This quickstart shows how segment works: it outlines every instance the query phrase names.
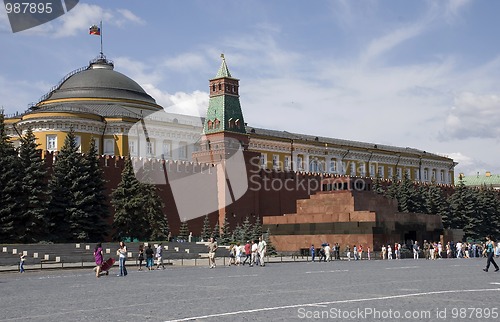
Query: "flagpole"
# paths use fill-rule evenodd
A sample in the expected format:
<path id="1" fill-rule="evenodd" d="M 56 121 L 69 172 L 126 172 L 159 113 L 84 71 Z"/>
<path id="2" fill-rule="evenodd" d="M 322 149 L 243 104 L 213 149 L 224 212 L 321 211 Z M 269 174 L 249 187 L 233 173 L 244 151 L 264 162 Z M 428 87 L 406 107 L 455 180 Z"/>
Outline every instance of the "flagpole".
<path id="1" fill-rule="evenodd" d="M 100 21 L 100 40 L 101 49 L 100 51 L 102 57 L 103 55 L 103 38 L 102 36 L 103 32 L 102 25 L 102 21 Z"/>

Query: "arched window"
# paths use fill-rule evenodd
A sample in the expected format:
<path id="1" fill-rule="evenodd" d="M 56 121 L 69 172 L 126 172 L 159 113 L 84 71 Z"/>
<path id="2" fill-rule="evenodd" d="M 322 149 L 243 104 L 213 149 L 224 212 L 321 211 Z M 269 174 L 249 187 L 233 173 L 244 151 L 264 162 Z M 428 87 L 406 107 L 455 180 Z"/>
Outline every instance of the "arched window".
<path id="1" fill-rule="evenodd" d="M 212 91 L 215 92 L 216 91 L 216 87 L 214 83 L 212 86 Z"/>
<path id="2" fill-rule="evenodd" d="M 234 119 L 232 118 L 231 117 L 228 121 L 228 128 L 230 129 L 234 128 L 235 122 L 234 124 Z"/>
<path id="3" fill-rule="evenodd" d="M 207 126 L 209 130 L 212 129 L 213 129 L 213 123 L 210 119 L 209 121 L 208 119 Z"/>
<path id="4" fill-rule="evenodd" d="M 214 120 L 215 128 L 216 129 L 220 128 L 220 121 L 217 119 Z"/>

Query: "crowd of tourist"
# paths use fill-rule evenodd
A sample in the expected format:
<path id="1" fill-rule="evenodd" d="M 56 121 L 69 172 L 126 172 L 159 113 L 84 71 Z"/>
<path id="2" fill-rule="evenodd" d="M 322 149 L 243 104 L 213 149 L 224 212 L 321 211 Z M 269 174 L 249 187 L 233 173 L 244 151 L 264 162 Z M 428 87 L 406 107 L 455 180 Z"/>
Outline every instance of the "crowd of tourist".
<path id="1" fill-rule="evenodd" d="M 404 252 L 403 258 L 412 256 L 415 260 L 422 257 L 428 260 L 434 260 L 448 258 L 466 258 L 487 257 L 487 265 L 485 269 L 486 273 L 492 263 L 496 271 L 500 270 L 493 258 L 500 256 L 500 244 L 496 244 L 489 235 L 484 242 L 448 242 L 444 245 L 439 241 L 430 241 L 424 240 L 421 246 L 417 241 L 411 241 L 403 245 L 398 243 L 383 245 L 378 256 L 383 260 L 401 259 Z M 229 247 L 229 266 L 236 265 L 265 266 L 265 260 L 267 244 L 261 236 L 258 241 L 254 240 L 248 240 L 245 245 L 238 243 Z M 139 270 L 142 270 L 142 263 L 146 259 L 146 270 L 154 270 L 154 258 L 156 258 L 156 269 L 165 269 L 163 261 L 163 246 L 160 242 L 153 251 L 151 243 L 144 250 L 144 245 L 140 244 L 137 257 Z M 338 242 L 333 244 L 323 243 L 318 249 L 312 244 L 309 250 L 311 261 L 327 262 L 341 259 L 341 247 Z M 344 254 L 346 259 L 355 261 L 364 259 L 371 260 L 373 255 L 370 247 L 361 245 L 345 245 Z M 98 243 L 94 250 L 96 277 L 103 273 L 107 273 L 108 267 L 103 257 L 102 245 Z M 117 254 L 119 261 L 119 276 L 127 276 L 127 271 L 126 265 L 127 249 L 124 242 L 120 242 Z M 211 237 L 207 245 L 210 268 L 216 268 L 216 252 L 218 248 L 217 242 Z M 22 262 L 20 271 L 23 271 Z"/>

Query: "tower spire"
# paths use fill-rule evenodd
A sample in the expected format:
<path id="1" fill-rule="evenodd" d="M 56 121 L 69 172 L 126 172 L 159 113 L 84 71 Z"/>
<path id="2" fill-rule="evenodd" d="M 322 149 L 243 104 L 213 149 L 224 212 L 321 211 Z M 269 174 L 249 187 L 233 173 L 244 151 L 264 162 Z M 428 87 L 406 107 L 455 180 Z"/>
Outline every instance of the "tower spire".
<path id="1" fill-rule="evenodd" d="M 215 78 L 221 78 L 226 77 L 230 78 L 232 77 L 227 66 L 224 54 L 222 52 L 220 56 L 222 60 L 222 61 L 221 65 L 219 69 Z"/>

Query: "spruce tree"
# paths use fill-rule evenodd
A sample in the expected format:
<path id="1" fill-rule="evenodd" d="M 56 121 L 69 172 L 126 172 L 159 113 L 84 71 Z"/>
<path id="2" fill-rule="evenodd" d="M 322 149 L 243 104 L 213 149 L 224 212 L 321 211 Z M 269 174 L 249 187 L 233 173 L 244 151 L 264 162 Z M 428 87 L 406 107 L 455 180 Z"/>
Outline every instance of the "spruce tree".
<path id="1" fill-rule="evenodd" d="M 201 237 L 203 241 L 208 241 L 212 234 L 209 218 L 208 214 L 207 214 L 204 219 L 202 231 L 201 233 Z"/>
<path id="2" fill-rule="evenodd" d="M 425 207 L 425 213 L 430 214 L 437 215 L 441 215 L 442 217 L 444 228 L 449 226 L 448 220 L 447 209 L 447 202 L 445 196 L 444 198 L 443 190 L 435 184 L 431 184 L 430 186 L 425 187 L 423 191 Z"/>
<path id="3" fill-rule="evenodd" d="M 460 180 L 458 184 L 455 188 L 453 195 L 449 198 L 450 210 L 450 215 L 447 219 L 451 229 L 463 229 L 466 237 L 474 236 L 473 230 L 476 204 L 472 191 L 468 188 L 464 184 L 463 180 Z"/>
<path id="4" fill-rule="evenodd" d="M 244 242 L 242 238 L 242 232 L 241 227 L 238 223 L 234 229 L 231 234 L 231 242 L 233 243 Z"/>
<path id="5" fill-rule="evenodd" d="M 220 237 L 220 227 L 218 221 L 215 226 L 211 237 L 215 238 L 214 239 L 214 240 L 219 241 Z"/>
<path id="6" fill-rule="evenodd" d="M 257 215 L 256 220 L 253 226 L 252 235 L 252 239 L 254 240 L 258 240 L 260 236 L 261 238 L 262 236 L 262 226 L 259 215 L 258 217 Z"/>
<path id="7" fill-rule="evenodd" d="M 227 217 L 225 217 L 222 228 L 221 228 L 220 232 L 220 236 L 219 241 L 220 239 L 220 244 L 225 245 L 229 245 L 229 244 L 231 240 L 231 234 L 229 222 L 228 223 Z"/>
<path id="8" fill-rule="evenodd" d="M 153 240 L 163 240 L 167 239 L 168 234 L 170 230 L 167 217 L 163 211 L 164 205 L 159 196 L 158 191 L 155 185 L 151 184 L 143 183 L 142 185 L 145 199 L 144 208 L 145 215 L 149 224 L 148 231 L 150 236 L 149 238 Z"/>
<path id="9" fill-rule="evenodd" d="M 41 154 L 41 150 L 36 148 L 40 145 L 36 143 L 36 139 L 31 128 L 28 129 L 23 137 L 19 155 L 22 173 L 21 176 L 21 189 L 20 194 L 21 200 L 21 210 L 17 219 L 17 229 L 18 241 L 24 243 L 35 243 L 41 241 L 47 240 L 48 236 L 47 225 L 48 197 L 47 186 L 47 172 Z"/>
<path id="10" fill-rule="evenodd" d="M 271 241 L 270 237 L 271 233 L 270 234 L 270 229 L 268 228 L 266 233 L 264 235 L 264 239 L 266 243 L 267 249 L 267 254 L 272 255 L 277 255 L 277 252 L 274 246 Z"/>
<path id="11" fill-rule="evenodd" d="M 372 184 L 372 191 L 373 191 L 378 194 L 385 194 L 385 190 L 382 184 L 381 176 L 378 174 L 377 175 L 373 181 Z"/>
<path id="12" fill-rule="evenodd" d="M 20 175 L 21 171 L 20 164 L 16 149 L 10 141 L 6 131 L 3 112 L 0 112 L 0 241 L 5 242 L 13 242 L 17 240 L 16 231 L 16 217 L 20 211 L 22 202 L 19 191 L 21 190 L 20 181 Z"/>
<path id="13" fill-rule="evenodd" d="M 180 240 L 185 241 L 188 239 L 189 231 L 188 225 L 187 221 L 183 221 L 181 224 L 179 231 L 178 238 Z"/>
<path id="14" fill-rule="evenodd" d="M 88 195 L 87 186 L 92 179 L 87 169 L 84 158 L 79 151 L 79 147 L 73 130 L 71 128 L 66 137 L 63 145 L 56 158 L 56 162 L 53 169 L 53 175 L 49 183 L 51 198 L 49 206 L 49 229 L 53 241 L 61 242 L 74 241 L 86 241 L 90 240 L 91 233 L 95 228 L 94 218 L 92 212 L 93 195 Z"/>
<path id="15" fill-rule="evenodd" d="M 114 238 L 118 240 L 128 237 L 132 240 L 136 239 L 143 240 L 148 237 L 148 230 L 150 226 L 143 209 L 145 199 L 143 194 L 144 190 L 141 184 L 135 176 L 131 160 L 127 158 L 122 172 L 121 181 L 113 192 L 111 202 L 115 210 L 113 225 L 115 232 Z"/>
<path id="16" fill-rule="evenodd" d="M 110 226 L 108 222 L 109 214 L 109 210 L 106 203 L 105 186 L 105 182 L 102 170 L 99 162 L 97 149 L 94 140 L 91 140 L 90 146 L 88 151 L 84 158 L 84 168 L 85 176 L 89 180 L 85 183 L 84 192 L 85 198 L 81 203 L 82 208 L 87 214 L 88 221 L 91 223 L 91 229 L 89 226 L 88 237 L 88 241 L 96 242 L 101 241 L 110 233 Z"/>
<path id="17" fill-rule="evenodd" d="M 251 224 L 249 216 L 246 216 L 246 217 L 241 227 L 241 234 L 242 242 L 245 242 L 252 239 L 253 232 L 252 231 L 252 224 Z"/>

